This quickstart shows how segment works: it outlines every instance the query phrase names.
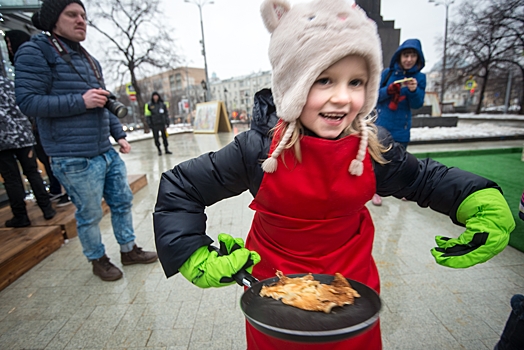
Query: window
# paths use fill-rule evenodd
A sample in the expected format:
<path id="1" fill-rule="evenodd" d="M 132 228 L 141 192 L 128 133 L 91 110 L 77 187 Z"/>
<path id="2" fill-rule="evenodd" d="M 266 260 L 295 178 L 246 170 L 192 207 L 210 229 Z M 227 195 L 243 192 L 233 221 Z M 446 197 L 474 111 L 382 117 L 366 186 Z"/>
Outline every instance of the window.
<path id="1" fill-rule="evenodd" d="M 175 78 L 174 75 L 170 75 L 169 78 L 169 82 L 171 91 L 175 90 L 176 88 L 175 82 Z"/>
<path id="2" fill-rule="evenodd" d="M 176 89 L 178 90 L 182 90 L 182 75 L 180 73 L 176 73 L 175 77 L 176 81 Z"/>

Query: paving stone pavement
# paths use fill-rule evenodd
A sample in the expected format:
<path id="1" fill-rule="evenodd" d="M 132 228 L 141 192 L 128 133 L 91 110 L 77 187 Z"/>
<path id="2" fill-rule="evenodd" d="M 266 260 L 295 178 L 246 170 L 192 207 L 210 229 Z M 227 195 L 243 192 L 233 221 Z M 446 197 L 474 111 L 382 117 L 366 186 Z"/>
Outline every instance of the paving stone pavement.
<path id="1" fill-rule="evenodd" d="M 243 289 L 236 285 L 218 289 L 203 290 L 193 286 L 179 275 L 167 280 L 159 263 L 122 267 L 119 257 L 119 248 L 112 233 L 109 214 L 100 222 L 108 255 L 124 272 L 124 278 L 114 282 L 104 282 L 92 274 L 90 265 L 83 256 L 78 238 L 72 239 L 0 293 L 0 349 L 159 349 L 180 350 L 245 349 L 244 319 L 238 303 Z M 477 350 L 492 349 L 499 337 L 510 311 L 509 300 L 513 294 L 524 292 L 524 254 L 510 247 L 489 262 L 469 269 L 455 270 L 436 265 L 430 253 L 436 235 L 456 236 L 462 232 L 460 227 L 453 225 L 448 218 L 412 203 L 385 197 L 381 207 L 369 206 L 376 228 L 374 255 L 382 281 L 382 301 L 381 322 L 384 350 L 457 349 Z M 202 134 L 182 133 L 169 136 L 170 148 L 174 154 L 158 156 L 152 140 L 132 142 L 132 153 L 123 156 L 129 174 L 147 173 L 148 186 L 136 193 L 133 202 L 134 225 L 138 244 L 146 249 L 154 249 L 152 215 L 161 174 L 181 161 L 224 146 L 232 139 L 234 133 Z M 254 213 L 247 207 L 252 199 L 248 192 L 208 208 L 208 234 L 214 238 L 222 232 L 245 238 Z"/>

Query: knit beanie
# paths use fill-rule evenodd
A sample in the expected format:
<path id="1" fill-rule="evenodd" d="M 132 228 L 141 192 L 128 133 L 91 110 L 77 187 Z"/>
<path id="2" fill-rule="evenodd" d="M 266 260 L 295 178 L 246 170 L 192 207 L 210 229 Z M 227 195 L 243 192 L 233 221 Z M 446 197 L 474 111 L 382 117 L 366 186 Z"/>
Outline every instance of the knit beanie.
<path id="1" fill-rule="evenodd" d="M 8 50 L 9 58 L 12 64 L 14 64 L 14 56 L 21 45 L 27 41 L 30 41 L 31 35 L 26 32 L 19 30 L 9 30 L 5 31 L 5 35 L 4 39 L 5 39 L 7 44 L 7 39 L 9 40 L 10 50 Z"/>
<path id="2" fill-rule="evenodd" d="M 43 0 L 40 10 L 34 13 L 32 17 L 32 22 L 34 26 L 38 29 L 45 31 L 51 32 L 55 26 L 56 22 L 57 22 L 60 15 L 67 6 L 74 3 L 81 5 L 85 12 L 85 8 L 81 0 Z"/>
<path id="3" fill-rule="evenodd" d="M 361 175 L 363 170 L 363 161 L 367 147 L 367 131 L 364 119 L 372 112 L 376 104 L 382 67 L 381 43 L 375 22 L 368 18 L 364 11 L 350 0 L 315 0 L 305 3 L 297 3 L 292 8 L 287 0 L 265 0 L 261 6 L 261 12 L 264 23 L 271 35 L 269 47 L 269 57 L 272 68 L 272 91 L 277 113 L 280 119 L 289 124 L 279 144 L 268 159 L 262 165 L 263 171 L 272 172 L 276 170 L 277 158 L 289 141 L 307 99 L 310 89 L 320 74 L 334 63 L 349 55 L 356 55 L 364 58 L 367 63 L 369 78 L 366 88 L 366 100 L 358 116 L 361 139 L 356 159 L 351 162 L 349 172 L 354 175 Z"/>

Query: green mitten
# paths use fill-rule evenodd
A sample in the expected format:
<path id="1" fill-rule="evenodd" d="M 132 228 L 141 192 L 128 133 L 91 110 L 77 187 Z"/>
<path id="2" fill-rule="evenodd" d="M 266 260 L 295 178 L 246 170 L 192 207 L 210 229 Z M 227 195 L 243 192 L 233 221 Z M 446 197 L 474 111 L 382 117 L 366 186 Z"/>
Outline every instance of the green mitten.
<path id="1" fill-rule="evenodd" d="M 462 202 L 457 211 L 457 220 L 466 225 L 466 230 L 457 238 L 451 238 L 440 236 L 434 237 L 438 246 L 430 251 L 438 264 L 454 268 L 465 268 L 485 262 L 502 251 L 508 244 L 511 232 L 515 227 L 514 219 L 506 201 L 500 192 L 493 188 L 487 188 L 473 193 Z"/>
<path id="2" fill-rule="evenodd" d="M 261 259 L 259 254 L 244 248 L 244 241 L 240 238 L 234 238 L 227 234 L 221 234 L 217 237 L 220 244 L 220 255 L 214 247 L 210 246 L 203 246 L 196 250 L 180 268 L 179 271 L 186 279 L 201 288 L 218 287 L 226 286 L 235 283 L 233 275 L 244 268 L 251 273 L 254 265 L 258 263 Z"/>

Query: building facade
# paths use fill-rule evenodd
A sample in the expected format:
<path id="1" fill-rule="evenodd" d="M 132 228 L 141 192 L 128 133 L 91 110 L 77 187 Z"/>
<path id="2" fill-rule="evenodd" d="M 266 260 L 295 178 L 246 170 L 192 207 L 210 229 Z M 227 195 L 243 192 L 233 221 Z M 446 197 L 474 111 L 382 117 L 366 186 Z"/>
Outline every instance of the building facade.
<path id="1" fill-rule="evenodd" d="M 201 83 L 205 78 L 205 72 L 203 68 L 185 67 L 179 67 L 174 69 L 144 78 L 138 81 L 141 91 L 143 101 L 147 103 L 151 98 L 152 92 L 157 92 L 168 106 L 171 123 L 190 122 L 190 111 L 194 110 L 194 105 L 205 101 L 205 91 Z M 122 123 L 136 123 L 137 116 L 143 114 L 143 111 L 136 111 L 138 104 L 134 101 L 130 101 L 126 93 L 126 86 L 122 85 L 115 89 L 120 101 L 129 107 L 131 110 L 127 117 L 122 120 Z"/>
<path id="2" fill-rule="evenodd" d="M 249 120 L 252 114 L 254 96 L 256 92 L 265 88 L 270 88 L 272 76 L 271 71 L 262 71 L 247 75 L 221 80 L 215 78 L 211 79 L 210 86 L 212 99 L 224 101 L 230 119 L 235 120 Z"/>

